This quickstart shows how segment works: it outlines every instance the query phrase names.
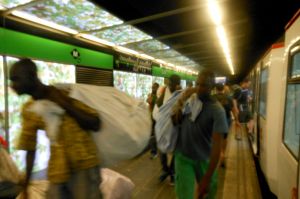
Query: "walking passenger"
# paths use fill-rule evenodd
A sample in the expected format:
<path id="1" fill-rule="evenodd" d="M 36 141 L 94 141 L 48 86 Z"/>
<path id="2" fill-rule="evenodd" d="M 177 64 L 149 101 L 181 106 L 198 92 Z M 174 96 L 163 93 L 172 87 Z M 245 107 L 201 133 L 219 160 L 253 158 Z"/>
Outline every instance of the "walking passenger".
<path id="1" fill-rule="evenodd" d="M 198 99 L 202 101 L 202 109 L 200 109 L 197 116 L 191 117 L 181 112 L 178 108 L 176 114 L 177 121 L 173 120 L 175 124 L 181 123 L 181 131 L 179 132 L 177 146 L 175 152 L 175 186 L 176 194 L 178 199 L 193 199 L 195 194 L 195 180 L 197 184 L 196 189 L 197 198 L 214 198 L 216 193 L 217 183 L 216 169 L 219 161 L 221 150 L 223 135 L 228 132 L 228 127 L 225 112 L 219 102 L 210 95 L 211 91 L 214 86 L 215 77 L 214 73 L 209 70 L 203 69 L 197 79 L 196 91 Z"/>
<path id="2" fill-rule="evenodd" d="M 156 144 L 154 128 L 155 126 L 155 120 L 153 118 L 152 114 L 154 107 L 156 103 L 157 97 L 157 91 L 159 87 L 159 84 L 155 82 L 152 86 L 152 92 L 148 95 L 147 102 L 149 105 L 149 109 L 151 114 L 152 122 L 152 130 L 150 142 L 150 147 L 151 159 L 152 159 L 156 158 L 157 154 L 157 148 Z"/>
<path id="3" fill-rule="evenodd" d="M 59 198 L 63 199 L 67 198 L 82 199 L 97 199 L 102 198 L 99 188 L 100 181 L 99 166 L 99 161 L 97 157 L 97 149 L 88 130 L 98 131 L 100 127 L 100 120 L 97 112 L 86 105 L 70 97 L 62 91 L 52 86 L 44 85 L 37 76 L 37 68 L 34 62 L 29 59 L 22 59 L 11 66 L 10 73 L 11 86 L 18 95 L 28 94 L 33 98 L 24 104 L 21 112 L 22 122 L 21 134 L 17 146 L 18 149 L 27 151 L 26 158 L 26 178 L 24 182 L 24 197 L 28 198 L 27 190 L 32 170 L 35 157 L 37 133 L 38 129 L 44 129 L 48 126 L 45 120 L 31 109 L 33 105 L 41 100 L 48 100 L 54 103 L 64 110 L 64 114 L 61 115 L 61 122 L 57 132 L 57 138 L 54 143 L 50 140 L 50 147 L 51 153 L 48 168 L 48 178 L 50 185 L 47 195 L 47 199 Z"/>
<path id="4" fill-rule="evenodd" d="M 234 89 L 233 98 L 234 109 L 236 110 L 236 125 L 240 127 L 242 123 L 243 124 L 247 124 L 247 130 L 250 135 L 253 129 L 253 122 L 251 113 L 249 103 L 251 100 L 250 92 L 249 88 L 251 84 L 251 81 L 247 78 L 241 82 L 240 87 Z M 236 135 L 236 139 L 240 140 L 241 138 L 241 130 L 239 130 Z"/>
<path id="5" fill-rule="evenodd" d="M 223 107 L 225 111 L 227 123 L 229 128 L 230 128 L 231 124 L 231 116 L 233 107 L 233 103 L 232 99 L 229 95 L 225 93 L 225 87 L 223 84 L 219 83 L 216 86 L 216 94 L 214 95 L 219 102 L 220 102 Z M 221 158 L 221 166 L 224 167 L 225 167 L 225 153 L 227 141 L 227 137 L 229 132 L 228 131 L 225 135 L 224 133 L 224 138 L 222 143 Z"/>
<path id="6" fill-rule="evenodd" d="M 165 87 L 160 96 L 157 100 L 155 109 L 153 112 L 154 119 L 156 119 L 156 114 L 158 110 L 158 108 L 162 106 L 171 96 L 174 91 L 179 90 L 180 90 L 180 77 L 177 75 L 171 75 L 168 81 L 168 83 L 167 87 Z M 167 154 L 163 153 L 160 152 L 160 159 L 162 167 L 162 172 L 159 178 L 160 182 L 164 181 L 169 175 L 170 177 L 170 181 L 171 185 L 174 184 L 174 157 L 171 153 L 171 161 L 169 166 L 168 163 L 168 158 Z"/>

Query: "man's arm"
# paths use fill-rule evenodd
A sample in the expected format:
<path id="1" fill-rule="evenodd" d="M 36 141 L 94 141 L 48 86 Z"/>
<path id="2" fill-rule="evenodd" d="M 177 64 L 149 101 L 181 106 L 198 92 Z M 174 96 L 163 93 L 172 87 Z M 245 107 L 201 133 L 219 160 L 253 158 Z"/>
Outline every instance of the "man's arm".
<path id="1" fill-rule="evenodd" d="M 197 198 L 199 198 L 199 199 L 204 197 L 208 190 L 211 178 L 218 164 L 220 157 L 222 142 L 223 139 L 222 134 L 218 133 L 213 133 L 212 138 L 212 150 L 210 155 L 210 159 L 208 169 L 207 171 L 201 180 L 198 184 L 197 189 Z"/>
<path id="2" fill-rule="evenodd" d="M 101 122 L 98 116 L 95 115 L 81 109 L 76 106 L 74 106 L 73 101 L 70 97 L 61 92 L 61 91 L 52 89 L 52 91 L 47 95 L 47 99 L 48 99 L 56 103 L 60 106 L 72 117 L 76 120 L 80 127 L 86 130 L 90 130 L 97 131 L 100 129 Z"/>
<path id="3" fill-rule="evenodd" d="M 165 94 L 165 90 L 163 90 L 163 92 L 156 101 L 156 103 L 157 107 L 158 107 L 162 106 Z"/>

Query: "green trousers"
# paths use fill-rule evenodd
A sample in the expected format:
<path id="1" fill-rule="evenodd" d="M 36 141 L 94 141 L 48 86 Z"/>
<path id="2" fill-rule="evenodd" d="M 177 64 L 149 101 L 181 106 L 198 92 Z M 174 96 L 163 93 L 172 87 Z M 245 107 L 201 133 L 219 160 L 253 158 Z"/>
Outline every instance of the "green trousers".
<path id="1" fill-rule="evenodd" d="M 196 161 L 189 158 L 178 152 L 176 152 L 175 155 L 175 187 L 176 195 L 178 199 L 194 199 L 195 193 L 195 186 L 196 188 L 195 182 L 199 182 L 207 170 L 209 165 L 209 161 Z M 217 191 L 217 174 L 216 170 L 211 179 L 209 189 L 209 193 L 208 193 L 206 198 L 209 199 L 214 199 Z"/>

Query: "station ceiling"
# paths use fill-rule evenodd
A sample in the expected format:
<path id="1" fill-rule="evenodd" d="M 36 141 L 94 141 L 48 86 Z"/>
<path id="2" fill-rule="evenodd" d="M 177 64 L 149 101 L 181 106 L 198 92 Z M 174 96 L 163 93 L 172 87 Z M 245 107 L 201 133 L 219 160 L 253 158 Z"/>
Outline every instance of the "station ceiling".
<path id="1" fill-rule="evenodd" d="M 130 22 L 134 22 L 141 19 L 135 26 L 194 61 L 201 66 L 214 69 L 217 73 L 230 76 L 237 81 L 244 78 L 257 61 L 272 44 L 278 41 L 283 41 L 284 27 L 300 7 L 300 2 L 297 0 L 281 0 L 277 1 L 265 0 L 221 0 L 217 1 L 221 10 L 223 19 L 222 21 L 227 35 L 229 46 L 231 52 L 235 75 L 231 75 L 216 33 L 216 29 L 211 20 L 207 7 L 207 0 L 124 0 L 120 1 L 116 0 L 95 0 L 96 3 L 125 21 Z"/>
<path id="2" fill-rule="evenodd" d="M 238 81 L 244 78 L 257 61 L 272 44 L 283 40 L 284 27 L 300 7 L 299 0 L 271 1 L 261 0 L 157 0 L 39 0 L 0 0 L 0 15 L 8 20 L 1 24 L 16 29 L 56 39 L 61 40 L 52 29 L 57 30 L 57 25 L 67 28 L 63 30 L 65 34 L 64 40 L 68 42 L 91 40 L 96 38 L 96 42 L 106 45 L 111 50 L 130 49 L 139 56 L 147 56 L 156 61 L 162 61 L 162 65 L 174 67 L 179 70 L 183 68 L 192 71 L 198 71 L 204 68 L 211 68 L 220 76 L 227 76 L 233 81 Z M 221 22 L 217 24 L 222 26 L 228 43 L 227 50 L 221 47 L 220 37 L 217 33 L 216 25 L 213 21 L 208 8 L 208 2 L 216 1 L 220 10 Z M 224 51 L 228 54 L 232 61 L 225 60 Z M 33 25 L 45 31 L 39 31 L 30 27 Z M 229 68 L 228 62 L 232 62 L 233 69 Z"/>

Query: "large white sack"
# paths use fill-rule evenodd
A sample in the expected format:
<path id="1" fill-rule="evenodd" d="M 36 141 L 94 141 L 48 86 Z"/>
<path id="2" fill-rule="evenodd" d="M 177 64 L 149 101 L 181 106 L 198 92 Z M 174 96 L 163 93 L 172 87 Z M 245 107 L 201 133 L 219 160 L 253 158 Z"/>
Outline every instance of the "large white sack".
<path id="1" fill-rule="evenodd" d="M 112 87 L 104 87 L 81 84 L 72 84 L 71 86 L 70 96 L 83 102 L 98 111 L 102 122 L 101 131 L 92 134 L 98 148 L 101 161 L 103 165 L 107 166 L 118 161 L 132 158 L 141 153 L 148 143 L 151 135 L 151 119 L 148 108 L 146 103 L 129 96 L 127 94 Z"/>

